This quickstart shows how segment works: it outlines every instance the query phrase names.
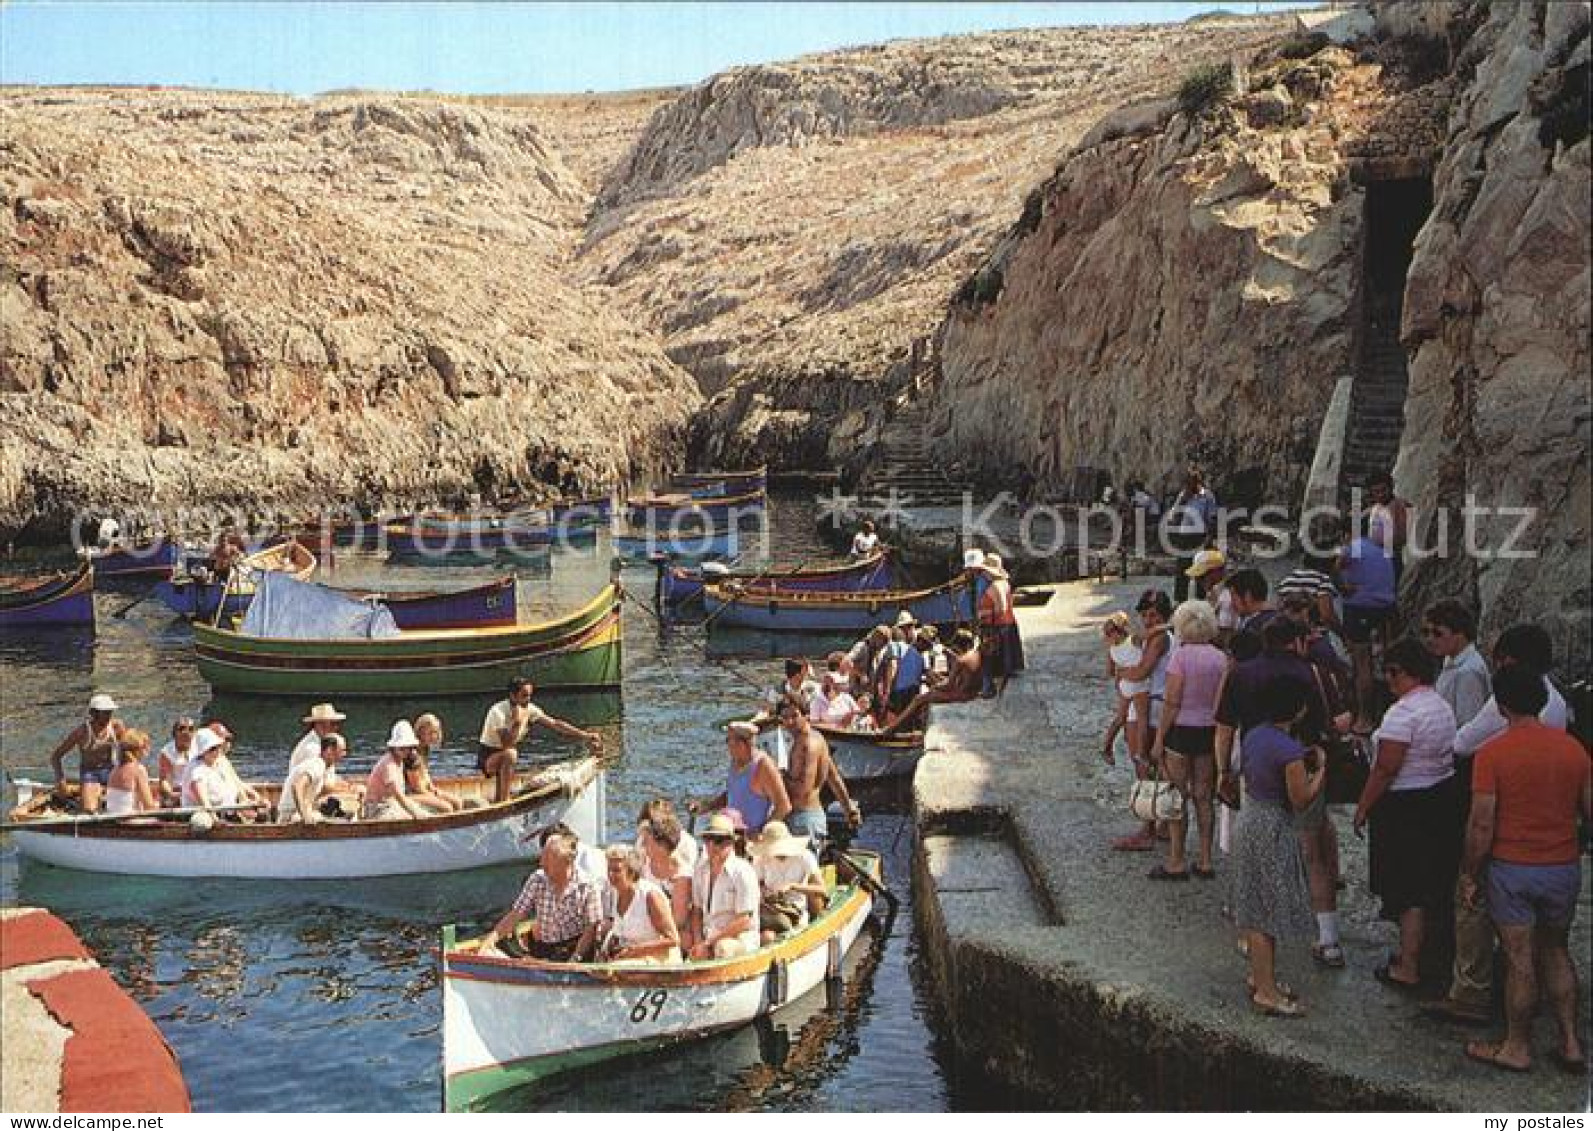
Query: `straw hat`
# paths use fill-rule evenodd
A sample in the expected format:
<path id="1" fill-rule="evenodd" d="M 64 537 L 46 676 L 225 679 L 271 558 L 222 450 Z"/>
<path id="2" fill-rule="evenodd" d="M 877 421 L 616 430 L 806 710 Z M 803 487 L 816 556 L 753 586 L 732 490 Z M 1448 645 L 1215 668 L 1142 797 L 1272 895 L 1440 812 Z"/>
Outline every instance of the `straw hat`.
<path id="1" fill-rule="evenodd" d="M 111 696 L 107 694 L 102 693 L 91 696 L 88 706 L 89 711 L 117 711 L 117 705 Z"/>
<path id="2" fill-rule="evenodd" d="M 807 838 L 793 836 L 784 822 L 777 820 L 772 820 L 766 823 L 760 836 L 751 848 L 752 855 L 761 857 L 774 858 L 799 856 L 808 850 L 809 842 Z"/>
<path id="3" fill-rule="evenodd" d="M 319 722 L 338 722 L 345 721 L 347 716 L 339 711 L 330 703 L 315 704 L 306 716 L 301 719 L 302 723 L 311 724 Z"/>
<path id="4" fill-rule="evenodd" d="M 393 724 L 390 736 L 385 745 L 390 749 L 418 747 L 420 743 L 410 723 L 406 720 L 400 719 Z"/>
<path id="5" fill-rule="evenodd" d="M 1192 564 L 1185 572 L 1185 576 L 1192 579 L 1198 579 L 1213 570 L 1223 568 L 1226 564 L 1226 557 L 1220 550 L 1212 549 L 1207 549 L 1199 552 L 1194 558 Z"/>
<path id="6" fill-rule="evenodd" d="M 737 832 L 733 819 L 724 811 L 717 811 L 710 816 L 704 829 L 699 838 L 705 840 L 715 838 L 734 838 Z"/>
<path id="7" fill-rule="evenodd" d="M 985 554 L 983 568 L 992 578 L 1005 579 L 1009 576 L 1004 569 L 1001 557 L 996 553 Z"/>
<path id="8" fill-rule="evenodd" d="M 916 626 L 917 623 L 912 613 L 909 609 L 902 609 L 899 613 L 893 625 L 899 628 Z"/>

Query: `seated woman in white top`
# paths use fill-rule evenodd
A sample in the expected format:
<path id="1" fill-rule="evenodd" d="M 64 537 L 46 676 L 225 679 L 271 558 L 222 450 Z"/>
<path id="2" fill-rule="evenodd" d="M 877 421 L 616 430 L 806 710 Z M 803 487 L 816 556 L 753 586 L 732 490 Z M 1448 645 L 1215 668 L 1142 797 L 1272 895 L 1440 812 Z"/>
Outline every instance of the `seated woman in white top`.
<path id="1" fill-rule="evenodd" d="M 150 750 L 151 742 L 147 732 L 129 728 L 122 739 L 118 761 L 110 776 L 106 793 L 106 814 L 121 815 L 152 811 L 159 808 L 148 772 L 143 763 Z"/>
<path id="2" fill-rule="evenodd" d="M 197 728 L 194 718 L 183 716 L 176 720 L 171 731 L 171 738 L 160 748 L 158 756 L 158 788 L 162 804 L 180 805 L 182 780 L 193 754 L 193 740 Z"/>
<path id="3" fill-rule="evenodd" d="M 766 945 L 780 936 L 807 926 L 811 914 L 821 913 L 828 895 L 817 859 L 810 850 L 808 838 L 793 837 L 784 823 L 778 820 L 770 820 L 751 849 L 754 867 L 760 883 L 761 897 L 759 918 L 761 942 Z"/>
<path id="4" fill-rule="evenodd" d="M 602 960 L 624 963 L 675 963 L 681 960 L 679 934 L 667 899 L 659 886 L 641 876 L 643 864 L 640 854 L 627 846 L 611 846 L 606 852 L 609 906 L 606 910 L 604 940 L 600 954 Z"/>

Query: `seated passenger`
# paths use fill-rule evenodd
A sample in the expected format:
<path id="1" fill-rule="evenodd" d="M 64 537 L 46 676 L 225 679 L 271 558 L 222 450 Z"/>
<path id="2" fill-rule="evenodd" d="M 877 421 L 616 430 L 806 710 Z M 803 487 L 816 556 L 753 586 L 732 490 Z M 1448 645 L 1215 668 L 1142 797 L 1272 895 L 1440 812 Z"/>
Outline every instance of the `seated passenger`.
<path id="1" fill-rule="evenodd" d="M 317 823 L 324 814 L 322 805 L 337 792 L 336 764 L 346 755 L 346 743 L 342 736 L 334 732 L 320 736 L 320 746 L 317 755 L 302 759 L 290 769 L 282 788 L 277 808 L 277 821 L 284 823 L 298 821 L 308 824 Z"/>
<path id="2" fill-rule="evenodd" d="M 239 804 L 239 795 L 231 777 L 220 767 L 226 743 L 212 728 L 206 727 L 197 730 L 194 741 L 194 753 L 184 776 L 182 790 L 183 806 L 195 808 L 225 808 Z"/>
<path id="3" fill-rule="evenodd" d="M 532 958 L 555 962 L 582 961 L 592 953 L 601 919 L 601 904 L 597 887 L 575 870 L 576 844 L 570 837 L 556 834 L 548 838 L 542 848 L 541 867 L 530 876 L 510 908 L 481 940 L 480 954 L 501 955 L 496 945 L 501 938 L 512 937 L 517 924 L 529 916 L 533 919 L 528 951 Z"/>
<path id="4" fill-rule="evenodd" d="M 600 957 L 606 961 L 633 963 L 675 963 L 681 960 L 678 931 L 667 897 L 658 885 L 642 877 L 643 862 L 637 850 L 624 846 L 613 846 L 606 851 L 607 877 L 609 887 L 607 925 Z"/>
<path id="5" fill-rule="evenodd" d="M 142 763 L 149 753 L 151 744 L 148 733 L 130 728 L 124 732 L 118 757 L 118 764 L 109 777 L 106 793 L 106 814 L 119 815 L 151 811 L 159 808 L 147 769 Z"/>
<path id="6" fill-rule="evenodd" d="M 759 919 L 761 941 L 765 944 L 808 925 L 810 914 L 822 911 L 827 892 L 817 859 L 810 850 L 808 838 L 792 836 L 783 822 L 771 820 L 751 848 L 754 866 L 761 888 Z"/>
<path id="7" fill-rule="evenodd" d="M 700 848 L 695 838 L 679 826 L 679 816 L 671 801 L 661 796 L 647 801 L 641 808 L 638 818 L 638 849 L 643 849 L 640 833 L 655 819 L 668 818 L 675 821 L 679 836 L 678 844 L 674 849 L 674 858 L 689 877 L 700 856 Z"/>
<path id="8" fill-rule="evenodd" d="M 399 720 L 393 725 L 384 755 L 376 763 L 367 781 L 362 816 L 368 820 L 386 820 L 424 817 L 427 813 L 407 795 L 403 771 L 406 761 L 418 751 L 419 741 L 408 720 Z"/>
<path id="9" fill-rule="evenodd" d="M 948 648 L 955 657 L 946 681 L 939 686 L 916 696 L 893 723 L 881 732 L 888 736 L 923 726 L 930 706 L 937 703 L 952 703 L 965 702 L 978 697 L 983 681 L 983 662 L 977 642 L 969 629 L 959 629 L 953 637 Z"/>
<path id="10" fill-rule="evenodd" d="M 176 720 L 171 731 L 171 737 L 160 749 L 158 756 L 158 790 L 162 805 L 180 805 L 182 778 L 193 755 L 193 741 L 197 726 L 192 718 L 184 716 Z"/>
<path id="11" fill-rule="evenodd" d="M 691 957 L 695 959 L 726 958 L 755 951 L 759 944 L 757 918 L 760 899 L 757 875 L 750 864 L 735 854 L 736 825 L 727 813 L 720 811 L 712 815 L 702 836 L 704 855 L 693 875 L 693 909 L 691 915 Z"/>
<path id="12" fill-rule="evenodd" d="M 429 757 L 431 750 L 443 741 L 443 732 L 440 720 L 435 714 L 422 714 L 415 721 L 414 728 L 419 745 L 415 752 L 405 760 L 404 776 L 407 795 L 417 804 L 430 812 L 455 812 L 463 808 L 463 802 L 437 790 L 429 771 Z"/>
<path id="13" fill-rule="evenodd" d="M 90 699 L 86 721 L 78 724 L 62 739 L 50 757 L 57 788 L 64 784 L 65 776 L 62 761 L 67 754 L 75 750 L 79 756 L 80 811 L 93 814 L 99 810 L 103 791 L 116 764 L 115 756 L 127 728 L 115 715 L 117 706 L 110 695 L 97 693 Z"/>
<path id="14" fill-rule="evenodd" d="M 669 813 L 643 822 L 639 829 L 637 846 L 643 857 L 643 877 L 658 885 L 669 898 L 672 913 L 679 934 L 683 936 L 689 927 L 691 900 L 692 879 L 695 865 L 687 866 L 682 862 L 680 848 L 686 834 L 673 814 Z"/>
<path id="15" fill-rule="evenodd" d="M 844 728 L 850 727 L 858 713 L 858 705 L 847 689 L 845 682 L 837 672 L 826 672 L 822 679 L 821 690 L 812 697 L 810 704 L 810 720 L 821 725 Z"/>

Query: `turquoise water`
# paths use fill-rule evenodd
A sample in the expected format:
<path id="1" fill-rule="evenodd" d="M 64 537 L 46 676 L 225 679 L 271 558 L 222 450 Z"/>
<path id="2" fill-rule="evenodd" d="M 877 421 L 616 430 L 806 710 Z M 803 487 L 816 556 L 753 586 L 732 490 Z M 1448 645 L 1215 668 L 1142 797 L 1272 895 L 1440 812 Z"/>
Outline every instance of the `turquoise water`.
<path id="1" fill-rule="evenodd" d="M 518 865 L 439 877 L 305 883 L 169 880 L 76 873 L 21 861 L 5 842 L 0 847 L 0 902 L 47 906 L 66 919 L 159 1026 L 179 1055 L 197 1110 L 435 1110 L 439 1104 L 440 998 L 432 949 L 442 923 L 486 924 L 511 900 L 526 872 Z M 628 1064 L 610 1065 L 502 1098 L 519 1110 L 936 1110 L 989 1106 L 993 1098 L 977 1081 L 956 1080 L 939 1052 L 918 974 L 908 895 L 912 830 L 901 815 L 875 813 L 867 820 L 860 842 L 883 851 L 888 881 L 905 903 L 890 932 L 855 947 L 839 1001 L 812 994 L 773 1022 Z M 235 760 L 246 777 L 280 778 L 306 702 L 211 697 L 191 662 L 189 629 L 150 600 L 115 618 L 140 592 L 98 594 L 98 635 L 0 643 L 0 754 L 10 775 L 48 779 L 47 754 L 96 690 L 114 694 L 127 721 L 163 739 L 174 715 L 211 711 L 239 734 Z M 625 684 L 622 696 L 543 698 L 543 708 L 597 727 L 619 756 L 609 775 L 609 829 L 623 831 L 641 802 L 656 793 L 679 799 L 720 787 L 725 755 L 714 721 L 746 708 L 779 677 L 778 646 L 756 639 L 709 651 L 700 625 L 663 626 L 631 605 L 625 612 Z M 349 714 L 350 776 L 370 766 L 394 719 L 435 710 L 449 733 L 432 766 L 439 775 L 473 772 L 474 738 L 490 699 L 338 704 Z M 521 618 L 574 607 L 607 579 L 607 556 L 595 551 L 560 551 L 550 569 L 520 575 Z M 463 585 L 495 574 L 491 569 L 389 567 L 369 556 L 339 552 L 327 577 L 335 584 L 420 588 Z M 770 544 L 782 562 L 799 562 L 824 553 L 812 540 L 812 504 L 788 495 L 772 501 Z M 533 758 L 553 760 L 576 753 L 575 745 L 540 730 L 530 746 Z M 652 571 L 627 570 L 627 584 L 641 601 L 652 601 Z"/>

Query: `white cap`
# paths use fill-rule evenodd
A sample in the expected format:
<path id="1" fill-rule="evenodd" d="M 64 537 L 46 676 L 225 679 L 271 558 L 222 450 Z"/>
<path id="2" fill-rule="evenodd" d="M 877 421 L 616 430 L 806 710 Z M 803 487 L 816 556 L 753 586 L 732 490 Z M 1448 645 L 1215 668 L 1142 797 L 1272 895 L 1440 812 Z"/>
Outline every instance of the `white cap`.
<path id="1" fill-rule="evenodd" d="M 970 549 L 965 552 L 964 557 L 964 569 L 982 568 L 985 563 L 985 555 L 983 551 L 979 549 Z"/>
<path id="2" fill-rule="evenodd" d="M 117 705 L 110 695 L 101 693 L 92 696 L 88 705 L 89 711 L 113 711 L 117 710 Z"/>
<path id="3" fill-rule="evenodd" d="M 386 744 L 389 749 L 400 748 L 418 747 L 420 743 L 410 723 L 406 720 L 400 719 L 393 724 L 390 736 Z"/>

